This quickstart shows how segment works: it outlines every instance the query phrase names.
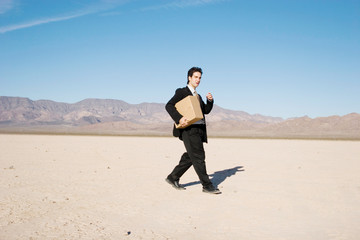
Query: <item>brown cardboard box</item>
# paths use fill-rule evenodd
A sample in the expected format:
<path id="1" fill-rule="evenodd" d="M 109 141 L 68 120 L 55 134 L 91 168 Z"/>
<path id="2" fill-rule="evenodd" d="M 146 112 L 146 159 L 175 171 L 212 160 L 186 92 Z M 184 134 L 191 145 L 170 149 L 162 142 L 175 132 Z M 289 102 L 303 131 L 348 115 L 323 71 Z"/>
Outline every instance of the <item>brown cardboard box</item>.
<path id="1" fill-rule="evenodd" d="M 200 103 L 197 97 L 198 96 L 188 96 L 183 99 L 177 103 L 176 102 L 175 106 L 178 112 L 186 118 L 188 119 L 189 123 L 187 126 L 183 127 L 181 127 L 177 124 L 176 123 L 176 128 L 184 128 L 200 120 L 204 117 L 201 110 Z"/>

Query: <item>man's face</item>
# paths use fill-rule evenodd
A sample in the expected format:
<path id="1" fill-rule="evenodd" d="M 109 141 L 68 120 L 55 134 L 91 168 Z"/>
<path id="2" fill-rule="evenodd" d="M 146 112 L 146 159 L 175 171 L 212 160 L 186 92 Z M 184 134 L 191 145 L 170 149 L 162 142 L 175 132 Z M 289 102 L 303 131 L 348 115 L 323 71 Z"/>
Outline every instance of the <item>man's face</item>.
<path id="1" fill-rule="evenodd" d="M 188 77 L 189 82 L 190 86 L 191 86 L 195 89 L 199 86 L 201 79 L 201 73 L 199 72 L 194 72 L 192 76 L 190 77 Z"/>

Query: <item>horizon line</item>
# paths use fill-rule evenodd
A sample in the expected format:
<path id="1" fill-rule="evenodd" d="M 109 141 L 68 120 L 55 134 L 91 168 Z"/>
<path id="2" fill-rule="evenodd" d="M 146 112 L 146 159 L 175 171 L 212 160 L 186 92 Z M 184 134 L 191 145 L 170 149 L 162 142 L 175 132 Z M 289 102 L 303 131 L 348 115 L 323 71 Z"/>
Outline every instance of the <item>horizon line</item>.
<path id="1" fill-rule="evenodd" d="M 73 102 L 58 101 L 49 99 L 39 99 L 35 100 L 30 98 L 31 97 L 8 96 L 0 95 L 0 98 L 18 98 L 29 99 L 29 100 L 34 102 L 39 101 L 50 101 L 58 103 L 73 104 L 75 104 L 81 102 L 85 100 L 108 100 L 121 101 L 126 103 L 127 104 L 131 105 L 150 104 L 165 104 L 167 103 L 155 102 L 150 102 L 130 103 L 122 99 L 108 98 L 99 98 L 93 97 L 85 98 L 81 100 Z M 287 117 L 282 117 L 262 114 L 260 113 L 250 113 L 243 110 L 236 110 L 228 108 L 222 107 L 219 105 L 215 104 L 213 105 L 226 110 L 238 112 L 244 112 L 250 115 L 259 115 L 267 117 L 278 118 L 285 120 L 283 121 L 288 120 L 307 117 L 308 118 L 312 119 L 321 118 L 325 118 L 335 116 L 343 117 L 352 114 L 356 114 L 360 115 L 360 111 L 359 113 L 354 111 L 342 115 L 340 114 L 334 114 L 323 116 L 310 117 L 310 116 L 306 114 L 301 116 Z"/>

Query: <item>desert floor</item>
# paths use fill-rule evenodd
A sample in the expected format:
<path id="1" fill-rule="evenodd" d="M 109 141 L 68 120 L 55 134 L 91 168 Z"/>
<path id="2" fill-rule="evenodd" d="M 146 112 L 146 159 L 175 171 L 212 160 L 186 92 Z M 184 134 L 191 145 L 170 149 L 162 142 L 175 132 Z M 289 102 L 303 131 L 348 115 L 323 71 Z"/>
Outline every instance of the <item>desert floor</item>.
<path id="1" fill-rule="evenodd" d="M 159 137 L 65 136 L 37 135 L 11 135 L 1 134 L 0 139 L 0 240 L 27 239 L 155 239 L 213 240 L 246 239 L 251 240 L 360 239 L 360 141 L 354 141 L 229 139 L 209 138 L 209 144 L 205 144 L 207 168 L 212 180 L 223 193 L 219 195 L 204 194 L 192 167 L 180 181 L 187 189 L 183 191 L 177 191 L 163 180 L 177 163 L 184 150 L 182 142 L 175 138 Z"/>

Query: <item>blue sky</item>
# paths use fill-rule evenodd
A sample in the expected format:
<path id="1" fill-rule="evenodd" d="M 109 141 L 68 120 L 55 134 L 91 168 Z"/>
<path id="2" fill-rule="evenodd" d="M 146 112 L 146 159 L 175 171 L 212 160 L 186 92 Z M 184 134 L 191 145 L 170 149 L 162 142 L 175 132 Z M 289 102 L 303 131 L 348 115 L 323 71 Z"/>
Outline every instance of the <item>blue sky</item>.
<path id="1" fill-rule="evenodd" d="M 0 96 L 12 96 L 27 97 L 33 100 L 46 99 L 62 102 L 72 103 L 88 98 L 118 99 L 135 104 L 143 102 L 166 103 L 172 96 L 176 88 L 185 86 L 187 70 L 193 66 L 202 67 L 204 72 L 198 92 L 204 97 L 208 91 L 213 94 L 217 105 L 229 109 L 286 118 L 306 115 L 313 117 L 348 114 L 354 112 L 360 113 L 360 1 L 340 0 L 156 0 L 18 0 L 0 0 Z"/>

